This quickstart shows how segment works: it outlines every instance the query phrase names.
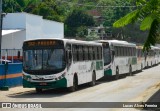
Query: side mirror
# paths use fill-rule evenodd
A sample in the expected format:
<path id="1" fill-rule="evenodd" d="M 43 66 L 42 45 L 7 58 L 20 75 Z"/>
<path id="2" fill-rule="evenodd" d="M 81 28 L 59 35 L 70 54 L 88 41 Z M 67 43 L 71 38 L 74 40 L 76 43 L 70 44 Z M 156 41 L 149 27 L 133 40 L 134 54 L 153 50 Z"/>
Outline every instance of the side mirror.
<path id="1" fill-rule="evenodd" d="M 112 51 L 112 55 L 114 56 L 115 55 L 115 51 Z"/>
<path id="2" fill-rule="evenodd" d="M 69 53 L 69 59 L 72 59 L 72 55 L 70 50 Z"/>
<path id="3" fill-rule="evenodd" d="M 18 59 L 20 59 L 20 51 L 18 51 L 17 54 Z"/>

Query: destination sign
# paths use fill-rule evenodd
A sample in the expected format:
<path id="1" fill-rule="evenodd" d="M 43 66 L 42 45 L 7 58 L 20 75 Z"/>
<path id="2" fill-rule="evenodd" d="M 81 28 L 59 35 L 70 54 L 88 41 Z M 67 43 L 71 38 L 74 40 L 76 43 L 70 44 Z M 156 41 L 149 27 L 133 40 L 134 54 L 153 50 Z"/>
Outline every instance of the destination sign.
<path id="1" fill-rule="evenodd" d="M 52 47 L 64 47 L 63 41 L 59 40 L 36 40 L 34 41 L 28 41 L 24 42 L 23 47 L 24 49 L 33 48 L 39 48 Z"/>
<path id="2" fill-rule="evenodd" d="M 53 41 L 49 40 L 51 41 L 31 41 L 27 42 L 27 44 L 29 47 L 32 46 L 49 46 L 56 45 L 57 42 L 52 40 Z"/>

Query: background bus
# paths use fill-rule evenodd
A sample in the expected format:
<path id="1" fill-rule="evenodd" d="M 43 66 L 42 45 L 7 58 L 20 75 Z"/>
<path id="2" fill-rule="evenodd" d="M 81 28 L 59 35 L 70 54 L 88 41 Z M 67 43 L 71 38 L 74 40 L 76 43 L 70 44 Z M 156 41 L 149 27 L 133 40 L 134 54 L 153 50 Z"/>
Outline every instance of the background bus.
<path id="1" fill-rule="evenodd" d="M 120 74 L 124 74 L 129 73 L 127 74 L 132 75 L 132 71 L 133 72 L 137 70 L 137 64 L 136 49 L 136 45 L 131 43 L 125 42 L 127 41 L 111 40 L 100 40 L 96 42 L 99 42 L 103 44 L 103 46 L 104 66 L 104 74 L 110 76 L 115 76 L 115 79 L 118 79 Z"/>
<path id="2" fill-rule="evenodd" d="M 145 67 L 145 56 L 146 52 L 143 51 L 143 46 L 136 46 L 137 56 L 137 69 L 138 71 L 142 71 Z"/>
<path id="3" fill-rule="evenodd" d="M 23 87 L 32 88 L 36 88 L 37 93 L 38 92 L 42 91 L 42 89 L 55 88 L 65 87 L 69 87 L 70 90 L 73 91 L 77 90 L 79 84 L 89 83 L 91 86 L 95 85 L 95 81 L 100 78 L 104 76 L 103 69 L 103 63 L 102 44 L 100 43 L 90 42 L 74 40 L 62 39 L 35 39 L 37 40 L 33 40 L 25 41 L 23 44 Z"/>
<path id="4" fill-rule="evenodd" d="M 156 64 L 155 53 L 155 49 L 152 45 L 151 48 L 152 49 L 150 49 L 146 52 L 146 56 L 145 67 L 148 68 L 154 66 Z"/>

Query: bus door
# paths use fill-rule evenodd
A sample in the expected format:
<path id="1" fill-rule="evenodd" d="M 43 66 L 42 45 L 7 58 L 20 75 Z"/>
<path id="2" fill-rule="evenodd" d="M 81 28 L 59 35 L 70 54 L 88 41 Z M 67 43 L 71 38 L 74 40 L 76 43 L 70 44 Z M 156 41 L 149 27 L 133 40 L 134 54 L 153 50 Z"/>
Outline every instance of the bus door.
<path id="1" fill-rule="evenodd" d="M 72 62 L 72 57 L 71 44 L 66 44 L 66 58 L 67 66 L 67 70 L 69 70 Z"/>
<path id="2" fill-rule="evenodd" d="M 109 45 L 109 43 L 103 43 L 103 52 L 104 66 L 104 74 L 107 75 L 108 75 L 108 71 L 106 71 L 110 68 L 111 58 L 111 53 Z"/>

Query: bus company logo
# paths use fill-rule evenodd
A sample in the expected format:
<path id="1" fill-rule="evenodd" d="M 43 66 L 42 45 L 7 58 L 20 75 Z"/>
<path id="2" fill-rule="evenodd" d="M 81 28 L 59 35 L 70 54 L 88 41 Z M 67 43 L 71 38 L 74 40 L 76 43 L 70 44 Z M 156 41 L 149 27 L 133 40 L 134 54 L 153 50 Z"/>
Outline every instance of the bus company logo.
<path id="1" fill-rule="evenodd" d="M 2 103 L 2 108 L 12 108 L 12 107 L 11 103 Z"/>

